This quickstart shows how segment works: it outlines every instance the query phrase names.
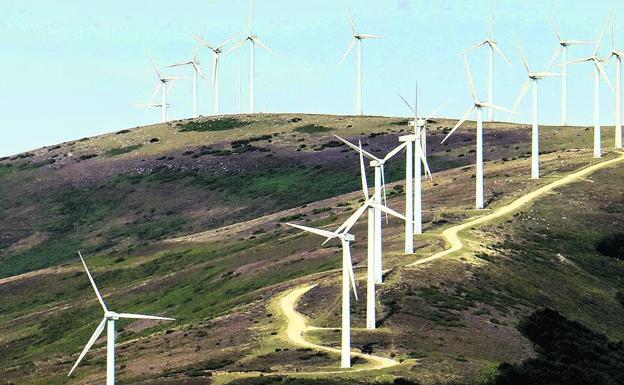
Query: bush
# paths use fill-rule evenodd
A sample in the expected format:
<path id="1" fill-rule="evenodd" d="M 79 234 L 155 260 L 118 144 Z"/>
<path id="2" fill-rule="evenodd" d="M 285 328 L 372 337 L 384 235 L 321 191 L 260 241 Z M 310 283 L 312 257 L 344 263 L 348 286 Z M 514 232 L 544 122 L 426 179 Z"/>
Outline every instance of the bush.
<path id="1" fill-rule="evenodd" d="M 327 132 L 332 130 L 332 128 L 314 124 L 309 124 L 299 127 L 295 128 L 294 131 L 301 133 L 313 134 L 314 133 L 320 133 Z"/>
<path id="2" fill-rule="evenodd" d="M 576 322 L 568 320 L 554 310 L 546 309 L 537 311 L 521 323 L 519 327 L 520 331 L 534 343 L 538 356 L 527 360 L 517 365 L 513 365 L 505 363 L 499 366 L 499 375 L 494 382 L 497 385 L 578 385 L 601 384 L 624 384 L 624 343 L 620 342 L 616 343 L 608 340 L 604 335 L 596 333 Z"/>
<path id="3" fill-rule="evenodd" d="M 186 124 L 180 125 L 178 126 L 180 132 L 205 132 L 218 131 L 229 130 L 245 126 L 251 124 L 238 119 L 229 117 L 227 118 L 223 118 L 198 122 L 193 121 Z"/>
<path id="4" fill-rule="evenodd" d="M 597 243 L 596 250 L 602 254 L 616 259 L 624 259 L 624 233 L 618 233 L 607 236 Z"/>

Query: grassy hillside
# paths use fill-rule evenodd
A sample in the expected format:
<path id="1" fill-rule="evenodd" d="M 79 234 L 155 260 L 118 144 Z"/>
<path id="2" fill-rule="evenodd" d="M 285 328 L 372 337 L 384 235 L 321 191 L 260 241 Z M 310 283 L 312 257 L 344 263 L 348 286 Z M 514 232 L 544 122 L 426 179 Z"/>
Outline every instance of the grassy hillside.
<path id="1" fill-rule="evenodd" d="M 36 150 L 0 160 L 0 207 L 5 219 L 0 225 L 0 340 L 0 379 L 13 384 L 100 384 L 104 371 L 104 339 L 100 339 L 73 379 L 65 375 L 102 315 L 75 256 L 81 248 L 110 307 L 117 311 L 152 313 L 176 317 L 173 323 L 121 322 L 118 372 L 121 383 L 194 384 L 255 381 L 239 374 L 221 375 L 216 372 L 275 372 L 336 367 L 336 357 L 291 346 L 280 337 L 284 321 L 267 306 L 277 294 L 299 282 L 311 282 L 310 274 L 340 267 L 337 244 L 320 247 L 318 239 L 286 228 L 283 222 L 292 221 L 318 226 L 339 224 L 358 204 L 357 156 L 332 138 L 335 133 L 354 140 L 361 139 L 368 150 L 381 155 L 396 145 L 397 136 L 407 132 L 406 120 L 394 118 L 297 115 L 254 115 L 185 121 L 133 129 Z M 550 307 L 615 341 L 623 339 L 623 267 L 617 257 L 623 217 L 622 172 L 617 167 L 595 174 L 590 182 L 574 184 L 541 201 L 519 215 L 470 233 L 470 250 L 419 268 L 403 268 L 406 258 L 416 260 L 444 247 L 436 233 L 473 215 L 473 164 L 474 160 L 474 125 L 462 130 L 446 145 L 438 144 L 454 121 L 432 121 L 428 147 L 435 179 L 426 183 L 426 235 L 417 240 L 418 255 L 403 256 L 401 224 L 391 220 L 386 229 L 387 267 L 394 267 L 380 290 L 381 311 L 379 332 L 354 331 L 354 345 L 363 351 L 400 359 L 405 363 L 387 372 L 353 374 L 348 381 L 394 381 L 396 376 L 421 383 L 484 382 L 495 378 L 500 363 L 520 364 L 536 354 L 531 341 L 516 327 L 519 321 L 542 307 Z M 592 162 L 588 150 L 592 133 L 585 128 L 545 127 L 542 132 L 545 180 L 529 180 L 529 129 L 525 126 L 494 124 L 486 126 L 487 199 L 494 208 L 544 183 Z M 312 279 L 320 285 L 306 295 L 299 308 L 318 326 L 335 326 L 339 307 L 335 273 L 324 273 Z M 403 154 L 387 166 L 390 186 L 389 206 L 402 211 Z M 355 227 L 354 260 L 365 266 L 365 222 Z M 327 345 L 338 344 L 338 333 L 321 330 L 310 336 Z M 363 303 L 356 304 L 353 313 L 355 326 L 363 324 Z M 605 129 L 605 145 L 611 143 Z"/>

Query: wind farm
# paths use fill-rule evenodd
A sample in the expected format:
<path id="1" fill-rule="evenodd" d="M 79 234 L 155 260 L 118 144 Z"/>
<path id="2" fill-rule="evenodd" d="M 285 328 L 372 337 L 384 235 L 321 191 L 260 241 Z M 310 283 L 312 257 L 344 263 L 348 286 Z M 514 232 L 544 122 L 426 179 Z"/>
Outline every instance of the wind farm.
<path id="1" fill-rule="evenodd" d="M 137 54 L 137 77 L 127 62 L 106 66 L 106 74 L 124 70 L 123 87 L 136 88 L 136 94 L 122 95 L 116 105 L 145 121 L 103 131 L 52 141 L 44 146 L 0 157 L 0 385 L 116 384 L 231 385 L 554 385 L 616 384 L 624 381 L 624 285 L 624 231 L 624 154 L 621 150 L 621 62 L 617 37 L 618 7 L 602 12 L 597 23 L 578 23 L 566 9 L 554 14 L 566 34 L 588 40 L 564 40 L 551 16 L 527 18 L 519 4 L 514 15 L 504 3 L 495 12 L 444 16 L 458 23 L 474 22 L 471 29 L 437 31 L 426 24 L 447 25 L 440 18 L 414 23 L 412 2 L 401 2 L 394 12 L 366 2 L 330 6 L 325 19 L 313 19 L 310 5 L 301 5 L 304 14 L 289 13 L 285 4 L 246 2 L 237 5 L 207 4 L 192 9 L 207 18 L 228 17 L 226 24 L 186 25 L 176 38 L 160 44 L 151 34 L 134 36 L 154 42 Z M 156 81 L 156 89 L 141 107 L 160 110 L 160 119 L 132 106 Z M 343 51 L 348 27 L 352 36 L 342 61 L 354 51 L 355 72 L 336 60 Z M 385 13 L 409 18 L 401 35 L 387 22 Z M 444 38 L 436 51 L 418 49 L 438 31 Z M 485 21 L 490 17 L 487 38 L 476 45 Z M 181 25 L 172 22 L 164 34 L 177 34 Z M 159 14 L 172 20 L 186 9 Z M 336 37 L 318 44 L 325 31 Z M 303 112 L 326 104 L 328 111 Z M 23 133 L 29 133 L 31 121 L 23 121 Z M 250 74 L 243 89 L 239 74 Z M 122 84 L 107 78 L 108 88 Z M 242 93 L 248 111 L 240 111 Z M 245 58 L 239 68 L 236 54 Z M 481 58 L 479 47 L 490 52 Z"/>

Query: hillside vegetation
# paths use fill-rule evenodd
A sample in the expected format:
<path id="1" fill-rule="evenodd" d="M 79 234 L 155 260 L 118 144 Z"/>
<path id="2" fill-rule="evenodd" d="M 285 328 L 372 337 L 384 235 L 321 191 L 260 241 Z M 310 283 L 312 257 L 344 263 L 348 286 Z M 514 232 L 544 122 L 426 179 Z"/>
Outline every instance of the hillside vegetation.
<path id="1" fill-rule="evenodd" d="M 293 346 L 283 338 L 284 320 L 270 305 L 281 292 L 302 283 L 318 283 L 297 306 L 316 327 L 335 327 L 340 313 L 336 269 L 340 267 L 339 244 L 320 245 L 319 239 L 285 227 L 284 222 L 336 227 L 359 205 L 358 156 L 333 138 L 334 133 L 354 141 L 360 139 L 368 151 L 383 155 L 397 144 L 397 137 L 408 132 L 407 120 L 398 118 L 273 114 L 205 118 L 137 128 L 48 147 L 0 160 L 0 308 L 0 384 L 101 384 L 105 371 L 105 338 L 100 339 L 72 378 L 65 376 L 100 319 L 101 311 L 75 253 L 81 249 L 108 304 L 115 311 L 150 313 L 176 317 L 173 323 L 120 322 L 117 373 L 122 384 L 201 384 L 214 383 L 257 384 L 298 384 L 285 373 L 336 370 L 338 361 L 333 355 Z M 624 339 L 624 268 L 620 246 L 624 227 L 623 167 L 611 167 L 557 191 L 511 217 L 469 232 L 467 249 L 438 261 L 409 268 L 404 265 L 445 248 L 439 232 L 480 213 L 473 210 L 474 123 L 461 130 L 445 145 L 438 144 L 455 122 L 443 119 L 430 122 L 428 149 L 434 180 L 425 182 L 425 235 L 416 239 L 417 255 L 403 256 L 403 226 L 393 219 L 385 227 L 387 281 L 380 289 L 379 330 L 364 332 L 364 300 L 353 306 L 353 348 L 401 361 L 401 365 L 387 370 L 327 376 L 303 375 L 309 383 L 450 384 L 513 384 L 542 376 L 560 356 L 561 347 L 547 347 L 528 325 L 542 321 L 590 340 L 602 338 L 612 344 L 590 356 L 606 370 L 621 352 L 620 340 Z M 529 180 L 529 127 L 499 123 L 486 125 L 486 200 L 492 209 L 561 176 L 595 162 L 588 150 L 592 134 L 585 127 L 546 127 L 542 128 L 543 180 Z M 404 154 L 388 163 L 389 206 L 403 212 Z M 354 260 L 359 267 L 365 266 L 365 221 L 355 226 Z M 307 337 L 327 346 L 338 346 L 340 333 L 320 328 Z M 359 293 L 364 293 L 364 280 L 358 280 Z M 605 129 L 605 147 L 612 140 Z"/>

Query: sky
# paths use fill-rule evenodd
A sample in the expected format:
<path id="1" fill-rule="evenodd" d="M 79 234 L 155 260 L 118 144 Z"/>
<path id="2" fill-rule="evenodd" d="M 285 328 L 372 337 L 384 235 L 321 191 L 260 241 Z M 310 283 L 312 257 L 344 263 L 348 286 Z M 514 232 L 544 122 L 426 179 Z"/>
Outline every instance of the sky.
<path id="1" fill-rule="evenodd" d="M 316 0 L 308 2 L 288 0 L 256 0 L 254 6 L 254 31 L 274 52 L 273 56 L 258 48 L 256 52 L 256 111 L 265 112 L 355 114 L 355 55 L 351 55 L 341 66 L 339 62 L 352 37 L 345 8 L 348 3 L 360 33 L 380 34 L 386 38 L 363 42 L 363 110 L 369 115 L 406 116 L 410 114 L 395 93 L 399 92 L 412 101 L 416 80 L 419 85 L 422 111 L 429 111 L 448 100 L 440 116 L 459 118 L 472 102 L 461 52 L 486 38 L 488 19 L 494 12 L 494 38 L 511 63 L 495 58 L 495 103 L 511 108 L 526 78 L 514 40 L 521 41 L 533 70 L 544 70 L 558 44 L 549 19 L 554 16 L 565 39 L 596 39 L 608 13 L 613 11 L 616 22 L 624 21 L 624 3 L 619 0 L 544 0 L 540 1 L 444 0 Z M 111 0 L 96 2 L 80 0 L 2 0 L 0 19 L 0 74 L 1 135 L 0 157 L 56 143 L 160 122 L 160 110 L 137 108 L 135 104 L 148 102 L 158 81 L 146 55 L 151 54 L 160 67 L 191 58 L 195 43 L 191 34 L 200 34 L 215 44 L 237 32 L 246 33 L 248 0 L 181 0 L 177 1 Z M 247 111 L 248 49 L 239 50 L 223 57 L 221 69 L 221 113 L 239 112 L 239 80 L 243 80 L 242 108 Z M 593 124 L 593 68 L 590 63 L 569 66 L 569 120 L 571 124 Z M 540 123 L 558 124 L 560 113 L 560 79 L 545 79 L 540 85 Z M 172 120 L 192 116 L 191 82 L 183 79 L 174 85 L 170 97 Z M 480 99 L 487 98 L 487 49 L 472 52 L 470 59 Z M 614 111 L 613 96 L 604 82 L 601 86 L 601 123 L 613 125 Z M 199 113 L 206 116 L 212 112 L 209 82 L 199 82 Z M 526 97 L 513 121 L 530 122 L 530 100 Z M 205 74 L 211 72 L 211 52 L 200 48 L 199 55 Z M 569 59 L 590 55 L 592 47 L 571 47 Z M 191 76 L 190 68 L 162 69 L 166 74 Z M 612 49 L 610 32 L 602 43 L 600 53 L 605 55 Z M 613 62 L 606 68 L 612 81 L 616 78 Z M 497 113 L 496 119 L 510 120 L 508 113 Z M 618 40 L 624 49 L 624 30 Z"/>

